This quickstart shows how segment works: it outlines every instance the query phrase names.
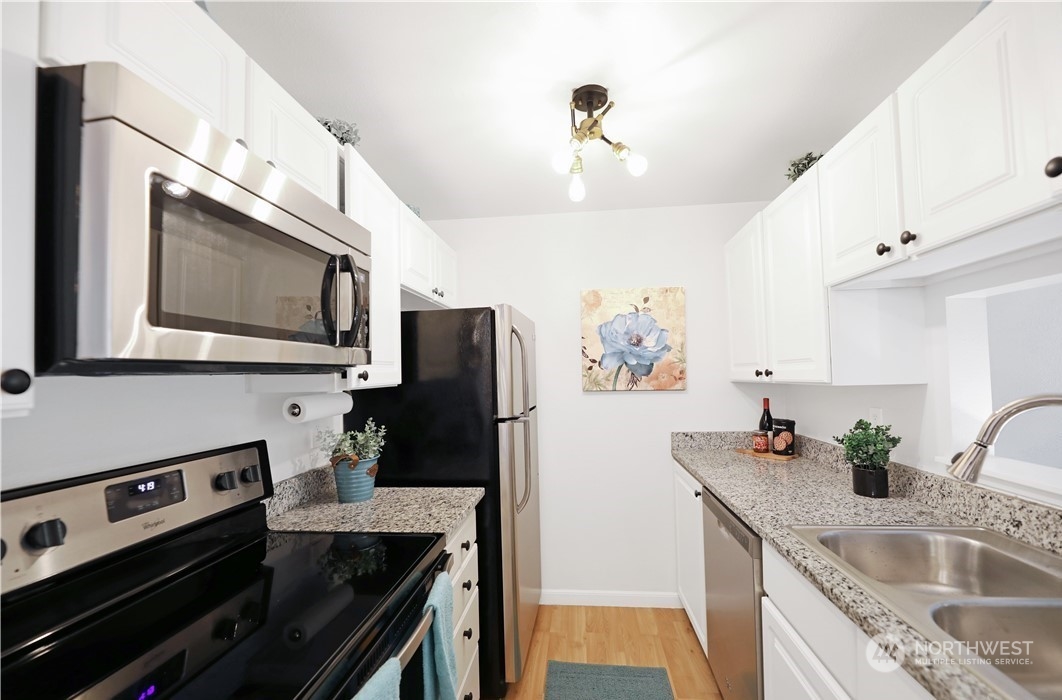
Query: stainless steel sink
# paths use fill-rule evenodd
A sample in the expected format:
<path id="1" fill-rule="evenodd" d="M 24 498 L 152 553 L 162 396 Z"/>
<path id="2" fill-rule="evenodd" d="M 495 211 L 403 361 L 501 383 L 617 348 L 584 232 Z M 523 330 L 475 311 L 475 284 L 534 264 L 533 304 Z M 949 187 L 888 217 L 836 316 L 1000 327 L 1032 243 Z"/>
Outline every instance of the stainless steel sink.
<path id="1" fill-rule="evenodd" d="M 1062 699 L 1062 678 L 1059 671 L 1062 667 L 1062 600 L 1045 601 L 1027 600 L 1026 601 L 945 603 L 935 607 L 931 614 L 934 622 L 952 638 L 967 643 L 970 654 L 987 659 L 998 669 L 1039 698 Z M 1027 659 L 1029 663 L 1014 663 L 1021 659 Z M 1000 644 L 1000 640 L 1007 640 L 1007 644 Z"/>
<path id="2" fill-rule="evenodd" d="M 924 635 L 931 642 L 943 643 L 945 652 L 1008 697 L 1062 699 L 1062 557 L 980 527 L 926 527 L 792 526 L 790 530 L 826 559 L 835 564 Z M 1028 662 L 1001 662 L 990 643 L 1003 641 L 1029 642 L 1020 655 Z"/>
<path id="3" fill-rule="evenodd" d="M 1058 558 L 991 531 L 977 528 L 935 529 L 887 528 L 833 528 L 818 532 L 815 539 L 847 564 L 875 581 L 916 593 L 937 596 L 973 595 L 979 596 L 1048 597 L 1062 595 L 1062 569 L 1058 568 Z"/>

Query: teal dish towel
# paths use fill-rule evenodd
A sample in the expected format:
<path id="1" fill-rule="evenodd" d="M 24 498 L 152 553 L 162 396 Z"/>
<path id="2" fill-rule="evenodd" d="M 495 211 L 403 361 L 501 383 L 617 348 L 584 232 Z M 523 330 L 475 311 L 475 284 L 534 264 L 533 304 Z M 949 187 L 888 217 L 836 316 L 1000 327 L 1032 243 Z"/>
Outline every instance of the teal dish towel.
<path id="1" fill-rule="evenodd" d="M 449 573 L 443 572 L 435 580 L 424 609 L 426 613 L 430 608 L 434 613 L 434 619 L 429 632 L 422 642 L 425 700 L 457 700 L 458 683 L 455 652 L 453 638 L 453 588 Z"/>
<path id="2" fill-rule="evenodd" d="M 366 682 L 358 693 L 354 696 L 354 700 L 400 700 L 400 685 L 402 669 L 398 658 L 392 657 L 386 661 L 376 673 Z"/>

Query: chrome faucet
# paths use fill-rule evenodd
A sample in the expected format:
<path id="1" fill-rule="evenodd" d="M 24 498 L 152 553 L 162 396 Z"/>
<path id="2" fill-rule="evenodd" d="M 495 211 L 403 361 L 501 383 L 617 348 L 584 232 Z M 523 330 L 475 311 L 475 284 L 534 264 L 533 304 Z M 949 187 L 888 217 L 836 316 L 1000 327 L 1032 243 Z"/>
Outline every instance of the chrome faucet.
<path id="1" fill-rule="evenodd" d="M 1019 414 L 1035 408 L 1052 405 L 1062 406 L 1062 395 L 1038 395 L 1016 400 L 1003 406 L 992 414 L 983 424 L 977 437 L 964 452 L 955 456 L 947 472 L 956 478 L 969 482 L 976 482 L 982 468 L 988 449 L 994 442 L 1005 424 L 1011 419 Z"/>

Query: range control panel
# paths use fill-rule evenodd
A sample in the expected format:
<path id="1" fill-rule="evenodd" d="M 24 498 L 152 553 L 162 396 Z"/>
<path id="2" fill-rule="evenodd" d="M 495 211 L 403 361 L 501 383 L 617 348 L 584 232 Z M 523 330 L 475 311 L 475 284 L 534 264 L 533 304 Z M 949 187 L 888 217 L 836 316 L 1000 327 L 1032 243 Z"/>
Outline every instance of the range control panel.
<path id="1" fill-rule="evenodd" d="M 6 594 L 112 553 L 212 517 L 224 511 L 272 496 L 265 441 L 260 441 L 65 481 L 2 493 L 0 555 L 0 593 Z"/>

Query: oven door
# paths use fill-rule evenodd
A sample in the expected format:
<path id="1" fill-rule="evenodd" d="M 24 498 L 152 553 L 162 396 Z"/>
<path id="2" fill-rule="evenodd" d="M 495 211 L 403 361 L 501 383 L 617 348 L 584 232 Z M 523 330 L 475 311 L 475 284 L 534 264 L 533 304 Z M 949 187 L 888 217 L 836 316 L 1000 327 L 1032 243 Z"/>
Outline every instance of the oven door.
<path id="1" fill-rule="evenodd" d="M 369 363 L 368 313 L 370 257 L 341 240 L 342 231 L 326 233 L 269 201 L 284 201 L 280 191 L 300 187 L 272 168 L 259 196 L 238 184 L 245 169 L 264 166 L 238 142 L 229 141 L 216 173 L 113 118 L 85 123 L 82 129 L 80 218 L 77 235 L 76 314 L 67 314 L 67 323 L 76 319 L 76 350 L 73 357 L 60 351 L 50 364 L 52 371 L 86 373 L 198 371 L 313 372 Z M 212 134 L 210 150 L 226 147 Z"/>

